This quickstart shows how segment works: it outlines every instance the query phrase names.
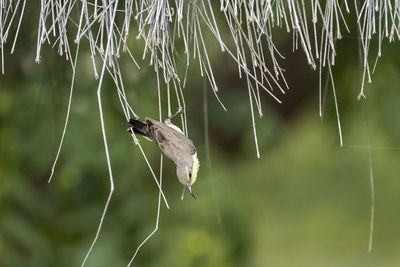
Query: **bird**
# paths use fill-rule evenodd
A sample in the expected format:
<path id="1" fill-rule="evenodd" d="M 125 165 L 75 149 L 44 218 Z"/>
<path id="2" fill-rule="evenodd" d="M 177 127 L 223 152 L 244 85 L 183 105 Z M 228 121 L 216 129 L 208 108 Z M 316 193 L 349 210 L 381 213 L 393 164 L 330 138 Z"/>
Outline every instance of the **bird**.
<path id="1" fill-rule="evenodd" d="M 131 127 L 128 130 L 132 135 L 133 133 L 141 135 L 150 140 L 156 143 L 159 148 L 164 155 L 175 163 L 176 167 L 176 172 L 178 180 L 186 187 L 194 199 L 196 198 L 192 190 L 192 186 L 196 180 L 200 165 L 197 156 L 197 150 L 192 140 L 189 139 L 180 129 L 180 128 L 171 123 L 171 119 L 182 112 L 182 108 L 179 108 L 175 114 L 167 118 L 164 123 L 147 117 L 145 118 L 145 122 L 131 118 L 127 124 Z"/>

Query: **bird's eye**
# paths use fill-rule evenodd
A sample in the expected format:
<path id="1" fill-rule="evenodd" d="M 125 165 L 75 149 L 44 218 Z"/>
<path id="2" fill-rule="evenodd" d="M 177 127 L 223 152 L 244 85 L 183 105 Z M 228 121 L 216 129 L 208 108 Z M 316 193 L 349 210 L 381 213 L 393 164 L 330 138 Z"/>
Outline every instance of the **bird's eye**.
<path id="1" fill-rule="evenodd" d="M 189 172 L 189 178 L 192 178 L 192 174 L 193 173 Z"/>

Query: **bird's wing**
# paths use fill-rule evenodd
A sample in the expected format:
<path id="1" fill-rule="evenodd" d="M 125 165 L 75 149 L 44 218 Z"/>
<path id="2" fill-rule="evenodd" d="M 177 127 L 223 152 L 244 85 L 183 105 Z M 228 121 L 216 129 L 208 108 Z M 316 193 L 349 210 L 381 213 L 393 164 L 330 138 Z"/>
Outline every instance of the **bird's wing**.
<path id="1" fill-rule="evenodd" d="M 158 145 L 164 154 L 169 158 L 174 161 L 187 154 L 192 155 L 196 153 L 196 149 L 192 141 L 184 135 L 180 133 L 176 130 L 168 126 L 163 123 L 154 121 L 147 120 L 150 132 L 154 140 Z"/>

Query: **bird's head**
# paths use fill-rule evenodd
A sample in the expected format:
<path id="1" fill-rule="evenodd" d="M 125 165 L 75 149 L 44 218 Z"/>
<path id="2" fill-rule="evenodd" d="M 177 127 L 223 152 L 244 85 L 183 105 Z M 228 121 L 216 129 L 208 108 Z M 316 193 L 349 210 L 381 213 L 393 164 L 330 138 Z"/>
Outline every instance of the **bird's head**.
<path id="1" fill-rule="evenodd" d="M 194 182 L 196 181 L 199 168 L 199 161 L 197 157 L 197 153 L 192 156 L 193 161 L 189 163 L 190 162 L 181 162 L 177 164 L 177 176 L 179 180 L 183 185 L 187 187 L 191 195 L 195 198 L 191 188 Z"/>

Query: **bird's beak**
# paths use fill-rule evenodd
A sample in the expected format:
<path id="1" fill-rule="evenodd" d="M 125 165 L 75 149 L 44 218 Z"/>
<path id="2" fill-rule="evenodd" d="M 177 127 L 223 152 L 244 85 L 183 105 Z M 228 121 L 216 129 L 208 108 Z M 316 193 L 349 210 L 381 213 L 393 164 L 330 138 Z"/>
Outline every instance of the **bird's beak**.
<path id="1" fill-rule="evenodd" d="M 187 186 L 188 190 L 194 199 L 196 199 L 195 195 L 193 193 L 192 189 L 190 185 Z"/>

